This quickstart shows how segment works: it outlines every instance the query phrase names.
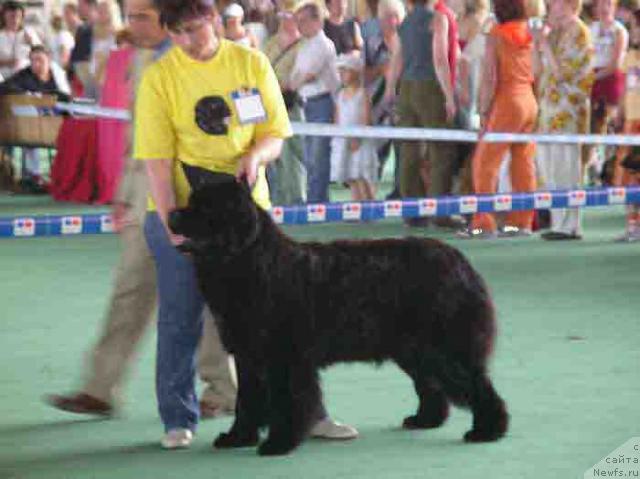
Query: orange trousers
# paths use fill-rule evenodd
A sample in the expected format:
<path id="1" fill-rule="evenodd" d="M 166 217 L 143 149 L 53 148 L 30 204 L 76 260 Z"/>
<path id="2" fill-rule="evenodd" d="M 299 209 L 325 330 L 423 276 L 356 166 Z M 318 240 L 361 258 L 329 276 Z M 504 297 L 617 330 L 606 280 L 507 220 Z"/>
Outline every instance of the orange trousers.
<path id="1" fill-rule="evenodd" d="M 507 153 L 511 153 L 510 173 L 513 192 L 532 192 L 536 190 L 535 156 L 535 143 L 487 143 L 480 141 L 477 146 L 472 159 L 472 173 L 475 194 L 492 194 L 496 193 L 500 167 Z M 519 91 L 517 92 L 504 92 L 496 96 L 487 124 L 486 132 L 531 133 L 535 129 L 538 107 L 532 91 Z M 505 224 L 523 229 L 532 229 L 534 211 L 515 211 L 507 214 Z M 478 213 L 473 216 L 472 228 L 480 228 L 486 231 L 496 231 L 496 222 L 494 216 L 488 213 Z"/>

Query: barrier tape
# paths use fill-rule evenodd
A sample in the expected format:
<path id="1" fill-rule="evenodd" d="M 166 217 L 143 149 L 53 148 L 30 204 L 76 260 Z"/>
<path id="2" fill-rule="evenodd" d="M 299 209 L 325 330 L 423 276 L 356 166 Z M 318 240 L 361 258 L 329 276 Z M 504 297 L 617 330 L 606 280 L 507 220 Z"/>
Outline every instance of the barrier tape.
<path id="1" fill-rule="evenodd" d="M 558 208 L 582 208 L 634 204 L 640 204 L 640 185 L 630 187 L 621 187 L 525 193 L 510 193 L 490 195 L 478 195 L 365 202 L 352 202 L 304 205 L 283 207 L 278 206 L 271 208 L 271 214 L 275 222 L 282 225 L 299 225 L 344 222 L 371 221 L 394 218 L 426 217 L 447 216 L 457 214 L 471 214 L 479 212 L 501 212 Z M 0 238 L 15 238 L 53 236 L 65 236 L 113 233 L 112 217 L 106 213 L 99 214 L 60 216 L 31 216 L 0 218 Z"/>
<path id="2" fill-rule="evenodd" d="M 476 132 L 464 130 L 392 127 L 358 126 L 337 126 L 330 124 L 292 122 L 293 133 L 298 135 L 371 139 L 409 140 L 424 141 L 447 141 L 477 143 L 481 136 Z M 640 146 L 640 135 L 608 135 L 574 134 L 527 134 L 500 132 L 494 132 L 483 135 L 482 140 L 491 143 L 525 143 L 534 142 L 538 144 L 584 144 L 626 146 Z M 130 121 L 131 117 L 129 110 L 102 107 L 91 105 L 68 103 L 57 103 L 55 109 L 59 113 L 64 113 L 124 121 Z M 16 109 L 15 114 L 25 114 Z M 43 110 L 43 115 L 51 112 Z"/>

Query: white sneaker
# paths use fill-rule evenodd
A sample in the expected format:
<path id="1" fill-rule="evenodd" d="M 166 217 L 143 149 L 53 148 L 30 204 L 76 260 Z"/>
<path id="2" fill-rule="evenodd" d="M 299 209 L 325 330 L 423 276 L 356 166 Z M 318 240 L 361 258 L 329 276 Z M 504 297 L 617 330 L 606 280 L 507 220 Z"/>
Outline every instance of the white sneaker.
<path id="1" fill-rule="evenodd" d="M 193 434 L 191 430 L 187 429 L 183 429 L 172 429 L 167 432 L 163 438 L 161 442 L 162 447 L 169 450 L 178 449 L 182 449 L 187 448 L 191 445 L 193 438 Z"/>
<path id="2" fill-rule="evenodd" d="M 615 239 L 616 242 L 628 243 L 632 243 L 640 241 L 640 229 L 628 229 L 623 235 L 616 238 Z"/>
<path id="3" fill-rule="evenodd" d="M 349 425 L 339 423 L 327 417 L 327 418 L 321 420 L 314 425 L 310 432 L 310 437 L 335 440 L 349 440 L 357 438 L 359 434 L 355 428 Z"/>

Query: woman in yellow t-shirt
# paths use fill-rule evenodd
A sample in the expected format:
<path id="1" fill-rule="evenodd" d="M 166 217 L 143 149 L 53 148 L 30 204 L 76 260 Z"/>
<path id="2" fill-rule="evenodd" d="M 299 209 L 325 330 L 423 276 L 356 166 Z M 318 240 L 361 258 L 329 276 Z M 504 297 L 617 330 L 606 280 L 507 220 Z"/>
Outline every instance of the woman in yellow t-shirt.
<path id="1" fill-rule="evenodd" d="M 159 409 L 166 433 L 162 441 L 163 448 L 189 447 L 198 421 L 199 411 L 194 385 L 195 355 L 202 329 L 201 315 L 204 302 L 197 285 L 192 260 L 174 248 L 184 241 L 183 237 L 172 234 L 167 225 L 168 213 L 177 207 L 186 205 L 191 190 L 184 172 L 192 167 L 245 177 L 253 186 L 254 200 L 265 209 L 271 205 L 263 167 L 280 155 L 284 138 L 291 136 L 289 119 L 276 77 L 266 57 L 261 53 L 217 37 L 214 26 L 219 19 L 212 0 L 166 0 L 162 5 L 162 13 L 175 46 L 145 71 L 138 90 L 135 113 L 134 158 L 145 161 L 150 189 L 149 209 L 145 221 L 145 235 L 156 264 L 159 299 L 156 386 Z M 320 418 L 321 433 L 328 431 L 329 437 L 354 436 L 357 432 L 341 429 L 325 417 Z"/>
<path id="2" fill-rule="evenodd" d="M 263 167 L 279 155 L 283 140 L 292 133 L 277 81 L 267 59 L 260 53 L 217 38 L 213 24 L 218 18 L 212 2 L 207 0 L 165 1 L 161 9 L 175 46 L 145 71 L 138 91 L 135 112 L 134 158 L 145 161 L 150 189 L 149 209 L 145 221 L 145 235 L 156 264 L 159 299 L 156 387 L 160 414 L 166 431 L 161 445 L 166 448 L 189 447 L 198 421 L 199 413 L 194 383 L 195 355 L 202 329 L 201 315 L 204 303 L 196 283 L 192 260 L 175 249 L 185 240 L 181 236 L 172 234 L 167 225 L 169 211 L 186 204 L 191 189 L 183 171 L 186 165 L 244 176 L 254 185 L 254 197 L 263 208 L 269 208 L 269 197 Z M 238 100 L 252 96 L 262 104 L 264 115 L 256 116 Z"/>

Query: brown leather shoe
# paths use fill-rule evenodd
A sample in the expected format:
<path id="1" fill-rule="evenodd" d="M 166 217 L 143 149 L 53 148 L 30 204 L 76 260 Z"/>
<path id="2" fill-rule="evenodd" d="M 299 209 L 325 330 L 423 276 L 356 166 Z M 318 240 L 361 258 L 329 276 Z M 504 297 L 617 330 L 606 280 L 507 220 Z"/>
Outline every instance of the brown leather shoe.
<path id="1" fill-rule="evenodd" d="M 112 415 L 114 411 L 112 405 L 99 399 L 84 393 L 77 393 L 70 395 L 50 395 L 45 398 L 47 403 L 57 409 L 73 413 L 103 416 L 107 417 Z"/>
<path id="2" fill-rule="evenodd" d="M 223 416 L 233 416 L 235 413 L 235 405 L 224 405 L 201 400 L 199 404 L 200 408 L 200 418 L 204 420 L 218 417 Z"/>

